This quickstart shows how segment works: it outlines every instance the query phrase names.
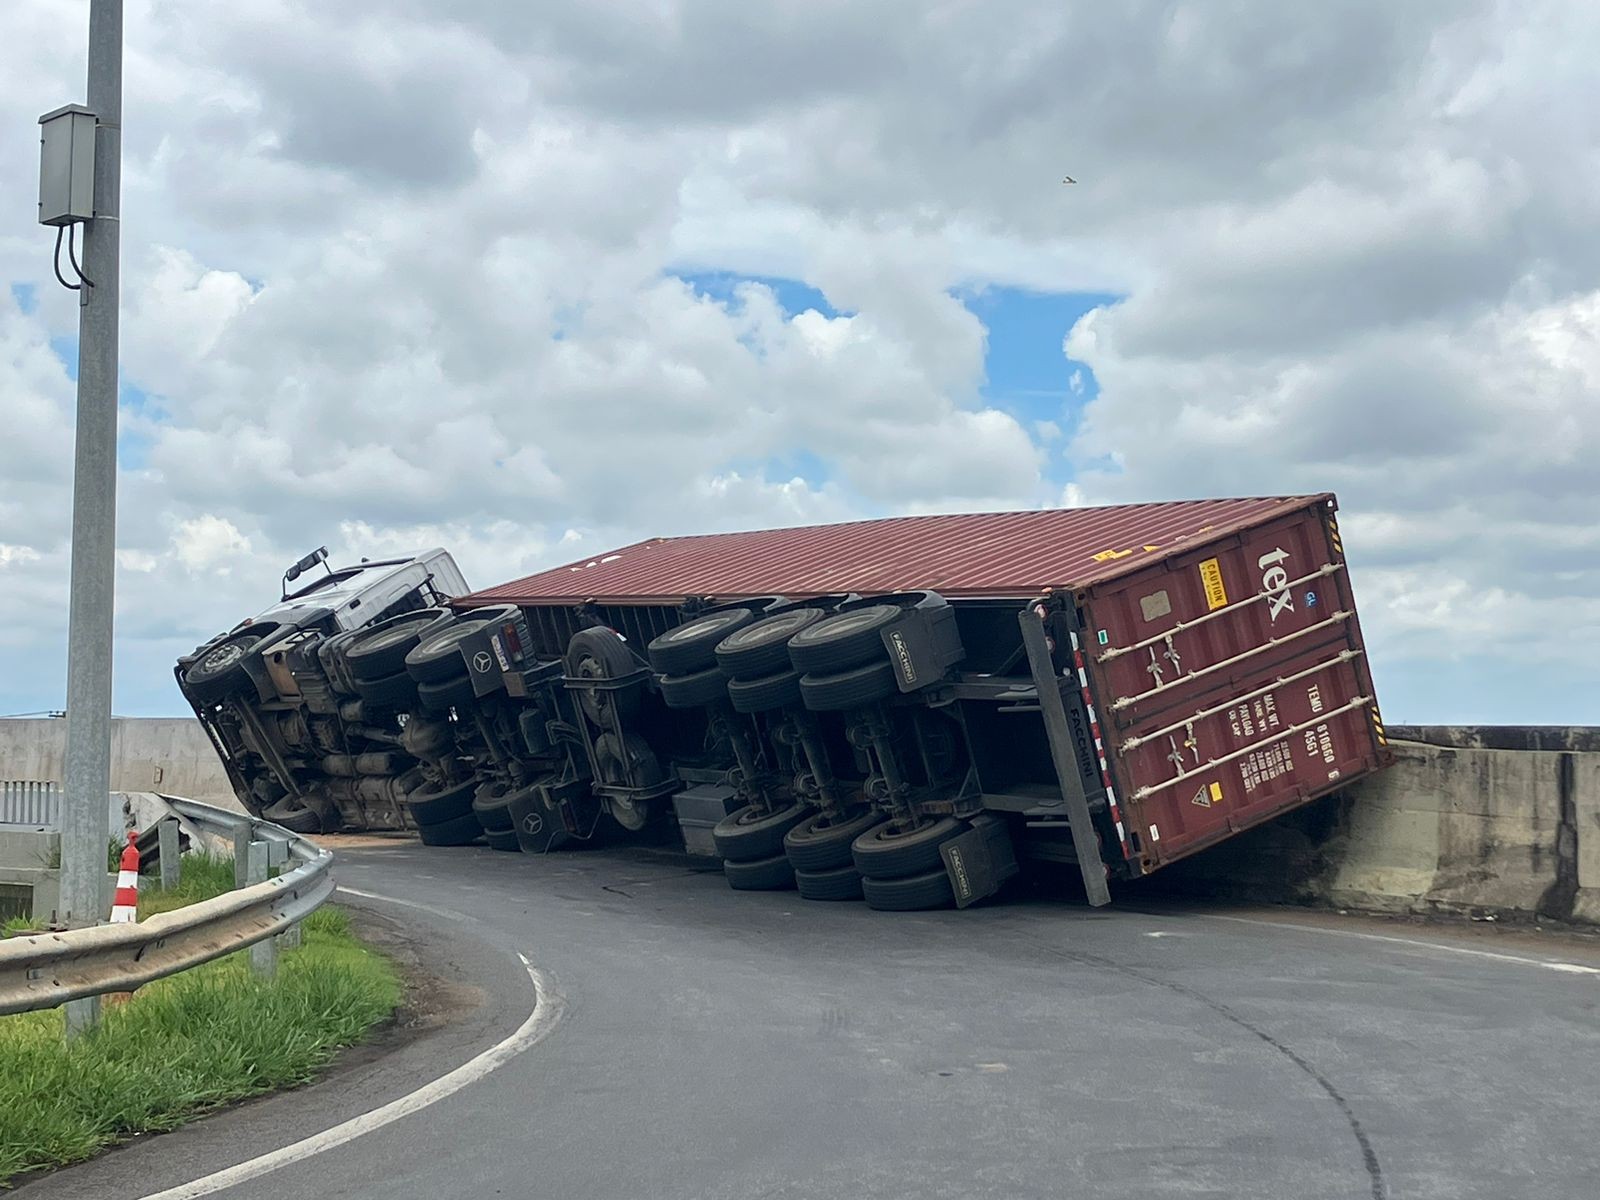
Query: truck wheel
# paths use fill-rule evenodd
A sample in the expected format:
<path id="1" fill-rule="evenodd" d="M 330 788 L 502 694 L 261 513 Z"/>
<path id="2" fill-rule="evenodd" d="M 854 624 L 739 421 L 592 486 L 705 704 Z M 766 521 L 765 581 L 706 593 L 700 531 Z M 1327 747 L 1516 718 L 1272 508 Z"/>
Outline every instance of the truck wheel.
<path id="1" fill-rule="evenodd" d="M 735 710 L 744 713 L 759 713 L 801 703 L 800 674 L 791 668 L 770 676 L 751 679 L 736 679 L 728 682 L 726 692 Z"/>
<path id="2" fill-rule="evenodd" d="M 209 649 L 190 666 L 184 675 L 184 686 L 195 700 L 204 703 L 211 703 L 250 689 L 253 684 L 243 665 L 244 660 L 272 631 L 258 629 L 257 631 L 240 633 Z"/>
<path id="3" fill-rule="evenodd" d="M 316 652 L 318 661 L 336 693 L 346 696 L 355 694 L 354 683 L 343 655 L 343 648 L 358 636 L 357 631 L 346 631 L 325 639 L 318 645 Z"/>
<path id="4" fill-rule="evenodd" d="M 791 665 L 787 647 L 788 641 L 801 630 L 823 619 L 827 614 L 820 608 L 801 608 L 759 620 L 727 635 L 714 648 L 716 662 L 723 670 L 736 679 L 756 679 L 787 670 Z"/>
<path id="5" fill-rule="evenodd" d="M 862 878 L 862 891 L 869 907 L 881 911 L 911 911 L 951 907 L 954 903 L 954 893 L 946 870 L 942 867 L 905 878 L 887 879 Z"/>
<path id="6" fill-rule="evenodd" d="M 902 611 L 897 605 L 873 605 L 848 612 L 835 614 L 800 631 L 788 643 L 788 653 L 794 667 L 802 672 L 820 675 L 837 672 L 879 659 L 887 659 L 880 632 L 901 617 Z"/>
<path id="7" fill-rule="evenodd" d="M 417 684 L 410 674 L 402 668 L 397 673 L 371 680 L 356 679 L 357 694 L 367 703 L 388 707 L 404 707 L 417 699 Z"/>
<path id="8" fill-rule="evenodd" d="M 598 626 L 578 631 L 569 641 L 564 658 L 564 674 L 571 679 L 613 680 L 632 674 L 641 667 L 621 635 L 608 627 Z M 593 724 L 604 725 L 607 705 L 613 705 L 618 716 L 626 718 L 638 710 L 639 689 L 630 687 L 603 692 L 581 689 L 576 690 L 578 702 Z"/>
<path id="9" fill-rule="evenodd" d="M 852 865 L 827 870 L 815 871 L 795 870 L 794 875 L 795 883 L 802 897 L 809 900 L 830 901 L 844 901 L 861 899 L 863 895 L 863 878 Z"/>
<path id="10" fill-rule="evenodd" d="M 706 669 L 687 674 L 662 676 L 659 681 L 660 693 L 663 701 L 669 708 L 682 709 L 701 707 L 715 701 L 728 698 L 728 679 L 719 667 L 712 666 Z"/>
<path id="11" fill-rule="evenodd" d="M 514 824 L 507 801 L 512 789 L 504 783 L 496 780 L 479 785 L 471 803 L 471 810 L 485 831 L 511 832 L 514 837 Z"/>
<path id="12" fill-rule="evenodd" d="M 262 812 L 263 818 L 292 832 L 304 834 L 314 834 L 324 832 L 322 818 L 318 810 L 307 805 L 298 797 L 286 796 Z"/>
<path id="13" fill-rule="evenodd" d="M 641 735 L 627 731 L 619 738 L 611 733 L 604 733 L 594 740 L 594 765 L 601 783 L 619 787 L 641 790 L 653 788 L 662 783 L 667 777 L 655 752 Z"/>
<path id="14" fill-rule="evenodd" d="M 377 679 L 405 672 L 405 656 L 426 636 L 449 626 L 454 620 L 453 614 L 443 608 L 431 608 L 401 614 L 369 627 L 344 644 L 344 655 L 352 676 L 358 682 Z"/>
<path id="15" fill-rule="evenodd" d="M 724 873 L 729 886 L 737 890 L 784 890 L 795 886 L 795 874 L 786 857 L 782 853 L 769 857 L 755 860 L 739 861 L 728 860 L 724 862 Z"/>
<path id="16" fill-rule="evenodd" d="M 469 780 L 462 784 L 444 785 L 434 781 L 427 781 L 404 797 L 404 801 L 417 825 L 441 823 L 470 813 L 477 780 Z"/>
<path id="17" fill-rule="evenodd" d="M 789 829 L 783 839 L 784 851 L 797 871 L 820 872 L 848 866 L 854 869 L 851 847 L 856 838 L 886 819 L 878 810 L 870 810 L 832 823 L 826 813 L 816 813 Z"/>
<path id="18" fill-rule="evenodd" d="M 404 668 L 420 683 L 440 682 L 466 674 L 466 665 L 459 648 L 460 642 L 482 628 L 487 622 L 480 620 L 462 619 L 436 631 L 421 639 L 404 657 Z"/>
<path id="19" fill-rule="evenodd" d="M 896 879 L 943 867 L 940 846 L 967 830 L 966 822 L 947 816 L 919 828 L 902 832 L 892 823 L 881 824 L 858 836 L 852 845 L 853 862 L 864 878 L 881 880 Z"/>
<path id="20" fill-rule="evenodd" d="M 737 608 L 707 614 L 687 622 L 653 639 L 646 648 L 646 655 L 653 669 L 659 673 L 670 675 L 681 675 L 704 670 L 716 663 L 715 650 L 719 643 L 732 632 L 753 622 L 756 616 L 749 608 Z"/>
<path id="21" fill-rule="evenodd" d="M 418 822 L 418 833 L 422 844 L 430 846 L 458 846 L 467 845 L 476 841 L 484 833 L 475 816 L 470 812 L 443 822 L 426 824 Z"/>
<path id="22" fill-rule="evenodd" d="M 828 675 L 806 675 L 800 679 L 799 687 L 806 707 L 814 711 L 837 711 L 859 707 L 894 694 L 898 689 L 893 665 L 886 658 L 866 665 Z"/>
<path id="23" fill-rule="evenodd" d="M 512 831 L 492 830 L 486 829 L 484 833 L 485 840 L 489 847 L 495 850 L 505 852 L 521 852 L 521 846 L 516 833 Z"/>
<path id="24" fill-rule="evenodd" d="M 471 680 L 466 674 L 440 682 L 416 684 L 417 698 L 422 708 L 430 713 L 445 714 L 452 708 L 468 708 L 477 700 Z"/>
<path id="25" fill-rule="evenodd" d="M 728 815 L 713 827 L 713 838 L 717 853 L 726 860 L 749 861 L 783 854 L 784 835 L 808 816 L 811 810 L 801 804 L 792 804 L 787 807 L 764 814 L 752 806 L 743 807 Z"/>

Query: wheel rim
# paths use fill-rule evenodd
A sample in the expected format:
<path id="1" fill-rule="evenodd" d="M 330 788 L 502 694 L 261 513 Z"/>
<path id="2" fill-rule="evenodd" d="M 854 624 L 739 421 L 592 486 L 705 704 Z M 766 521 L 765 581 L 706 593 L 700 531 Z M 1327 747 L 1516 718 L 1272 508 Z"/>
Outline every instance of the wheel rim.
<path id="1" fill-rule="evenodd" d="M 257 642 L 260 638 L 248 638 L 228 642 L 215 648 L 203 657 L 198 665 L 200 675 L 216 675 L 241 660 L 245 655 L 249 647 Z"/>
<path id="2" fill-rule="evenodd" d="M 742 650 L 768 644 L 772 641 L 784 639 L 817 622 L 820 618 L 820 609 L 802 609 L 762 619 L 755 624 L 729 634 L 721 645 L 723 650 Z"/>
<path id="3" fill-rule="evenodd" d="M 836 615 L 800 631 L 796 637 L 806 643 L 811 643 L 818 639 L 829 640 L 868 628 L 899 612 L 894 606 L 876 605 L 854 612 Z"/>
<path id="4" fill-rule="evenodd" d="M 608 809 L 619 825 L 631 832 L 638 832 L 644 829 L 648 823 L 649 817 L 647 806 L 629 800 L 615 797 L 608 797 Z"/>

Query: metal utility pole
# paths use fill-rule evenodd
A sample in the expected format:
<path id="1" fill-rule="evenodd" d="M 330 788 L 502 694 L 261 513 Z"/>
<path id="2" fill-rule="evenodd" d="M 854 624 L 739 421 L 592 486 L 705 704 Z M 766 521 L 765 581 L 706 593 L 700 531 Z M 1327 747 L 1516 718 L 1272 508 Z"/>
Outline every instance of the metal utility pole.
<path id="1" fill-rule="evenodd" d="M 67 687 L 67 725 L 61 858 L 61 917 L 71 926 L 93 925 L 105 919 L 109 795 L 117 440 L 123 0 L 91 0 L 86 101 L 95 116 L 93 218 L 85 223 L 83 273 L 87 281 L 81 289 Z M 92 1027 L 99 1020 L 98 998 L 69 1002 L 66 1015 L 68 1036 Z"/>

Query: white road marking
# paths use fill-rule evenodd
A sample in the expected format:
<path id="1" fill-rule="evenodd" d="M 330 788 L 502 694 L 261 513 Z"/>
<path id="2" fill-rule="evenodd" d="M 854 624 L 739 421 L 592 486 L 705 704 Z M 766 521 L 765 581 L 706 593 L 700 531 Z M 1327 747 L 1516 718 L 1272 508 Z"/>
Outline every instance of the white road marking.
<path id="1" fill-rule="evenodd" d="M 139 1200 L 193 1200 L 248 1181 L 345 1144 L 432 1105 L 475 1082 L 545 1039 L 564 1016 L 566 1000 L 551 978 L 518 953 L 534 988 L 534 1009 L 514 1033 L 440 1077 L 395 1100 L 318 1133 L 240 1163 L 177 1186 L 143 1196 Z M 364 897 L 423 907 L 393 898 L 341 888 Z"/>
<path id="2" fill-rule="evenodd" d="M 1217 914 L 1197 914 L 1204 919 L 1226 921 L 1277 929 L 1281 929 L 1374 941 L 1525 966 L 1531 966 L 1563 973 L 1590 976 L 1600 976 L 1600 967 L 1570 962 L 1543 959 L 1355 930 L 1336 929 Z"/>
<path id="3" fill-rule="evenodd" d="M 362 898 L 372 899 L 416 909 L 456 922 L 468 922 L 472 920 L 468 915 L 452 910 L 433 906 L 413 901 L 368 892 L 340 885 L 336 887 L 335 891 Z"/>

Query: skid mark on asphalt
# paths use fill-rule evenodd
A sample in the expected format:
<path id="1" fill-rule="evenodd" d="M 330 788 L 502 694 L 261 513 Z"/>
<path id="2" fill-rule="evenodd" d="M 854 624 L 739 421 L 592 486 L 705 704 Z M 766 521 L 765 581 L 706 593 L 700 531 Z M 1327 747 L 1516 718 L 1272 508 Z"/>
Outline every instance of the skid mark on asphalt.
<path id="1" fill-rule="evenodd" d="M 1345 1119 L 1358 1146 L 1369 1181 L 1372 1200 L 1387 1200 L 1388 1190 L 1383 1171 L 1372 1142 L 1348 1101 L 1329 1079 L 1290 1047 L 1220 1002 L 1189 986 L 1156 976 L 1098 955 L 1066 950 L 1040 942 L 1041 949 L 1052 955 L 1119 973 L 1148 985 L 1168 990 L 1207 1007 L 1229 1022 L 1243 1029 L 1275 1050 L 1316 1083 L 1336 1105 Z"/>
<path id="2" fill-rule="evenodd" d="M 259 1177 L 347 1143 L 437 1103 L 477 1081 L 545 1039 L 563 1017 L 567 1001 L 552 977 L 534 966 L 525 955 L 518 953 L 534 990 L 534 1008 L 515 1032 L 444 1075 L 399 1098 L 311 1136 L 183 1184 L 143 1196 L 139 1200 L 193 1200 Z M 339 887 L 355 895 L 433 911 L 425 905 Z"/>

